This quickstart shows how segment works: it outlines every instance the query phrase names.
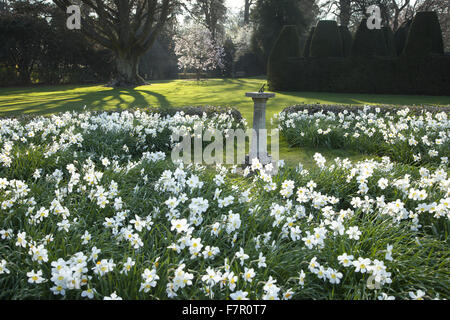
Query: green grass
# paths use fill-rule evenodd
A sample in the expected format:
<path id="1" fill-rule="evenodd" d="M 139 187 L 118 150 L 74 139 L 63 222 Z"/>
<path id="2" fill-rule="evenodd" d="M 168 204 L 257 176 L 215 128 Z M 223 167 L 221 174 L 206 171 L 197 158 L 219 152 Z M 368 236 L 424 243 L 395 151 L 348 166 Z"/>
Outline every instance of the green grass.
<path id="1" fill-rule="evenodd" d="M 210 79 L 202 82 L 182 80 L 162 81 L 155 81 L 151 85 L 138 87 L 134 89 L 115 89 L 102 86 L 81 86 L 77 85 L 0 88 L 0 116 L 8 116 L 20 114 L 39 114 L 44 115 L 71 110 L 82 110 L 84 106 L 93 110 L 111 110 L 120 108 L 158 106 L 172 107 L 210 105 L 225 105 L 237 107 L 250 122 L 252 115 L 252 104 L 250 99 L 245 97 L 245 93 L 249 91 L 257 91 L 265 79 L 259 78 L 248 78 L 244 79 Z M 332 93 L 298 92 L 279 92 L 275 98 L 268 103 L 268 119 L 275 113 L 280 111 L 287 106 L 304 103 L 341 104 L 357 105 L 366 104 L 390 104 L 403 105 L 426 104 L 443 105 L 450 104 L 450 97 L 393 95 L 346 94 Z"/>
<path id="2" fill-rule="evenodd" d="M 0 116 L 14 116 L 24 114 L 32 114 L 47 115 L 59 112 L 76 110 L 81 111 L 85 106 L 91 110 L 112 110 L 155 106 L 172 107 L 214 105 L 237 107 L 252 126 L 253 105 L 250 99 L 245 97 L 245 93 L 249 91 L 257 91 L 266 80 L 262 78 L 245 78 L 243 79 L 210 79 L 201 82 L 185 80 L 153 81 L 151 85 L 138 87 L 134 89 L 115 89 L 97 85 L 77 85 L 0 88 Z M 351 94 L 304 92 L 278 92 L 276 98 L 269 101 L 267 111 L 268 128 L 270 125 L 270 118 L 288 106 L 305 103 L 338 104 L 358 105 L 372 104 L 419 105 L 423 104 L 444 105 L 450 104 L 450 96 L 441 97 L 437 96 L 387 95 Z M 318 149 L 306 148 L 290 150 L 286 142 L 281 138 L 280 145 L 280 156 L 289 163 L 295 164 L 301 161 L 308 165 L 311 157 Z M 319 150 L 327 157 L 345 156 L 355 160 L 364 158 L 358 153 L 325 150 Z"/>

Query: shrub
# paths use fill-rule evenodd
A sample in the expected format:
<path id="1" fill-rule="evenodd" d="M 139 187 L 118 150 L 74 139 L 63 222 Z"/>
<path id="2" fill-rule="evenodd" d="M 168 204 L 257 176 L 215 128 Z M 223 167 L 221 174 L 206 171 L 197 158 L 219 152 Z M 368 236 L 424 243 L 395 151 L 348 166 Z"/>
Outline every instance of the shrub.
<path id="1" fill-rule="evenodd" d="M 256 54 L 250 51 L 246 51 L 240 54 L 235 58 L 234 67 L 234 72 L 244 72 L 245 76 L 256 76 L 264 74 L 264 68 L 261 64 Z"/>
<path id="2" fill-rule="evenodd" d="M 271 78 L 272 82 L 276 82 L 277 75 L 282 75 L 285 70 L 281 69 L 280 71 L 280 62 L 284 61 L 290 57 L 299 57 L 301 56 L 299 44 L 299 37 L 297 31 L 296 26 L 292 25 L 287 25 L 289 26 L 284 26 L 273 48 L 269 57 L 267 69 L 267 75 Z"/>
<path id="3" fill-rule="evenodd" d="M 310 51 L 310 57 L 343 57 L 343 51 L 342 42 L 338 27 L 336 22 L 331 20 L 323 20 L 318 22 L 312 37 Z"/>
<path id="4" fill-rule="evenodd" d="M 388 56 L 388 51 L 384 34 L 382 30 L 375 29 L 371 30 L 367 28 L 367 19 L 363 19 L 360 24 L 355 34 L 353 43 L 351 51 L 352 56 L 368 57 L 375 56 Z"/>
<path id="5" fill-rule="evenodd" d="M 450 70 L 450 56 L 437 55 L 425 58 L 403 57 L 370 57 L 326 58 L 290 58 L 283 62 L 281 67 L 269 74 L 270 90 L 291 91 L 334 92 L 351 93 L 398 94 L 450 95 L 450 75 L 447 70 Z M 277 78 L 276 82 L 271 80 Z"/>
<path id="6" fill-rule="evenodd" d="M 390 56 L 397 56 L 396 48 L 395 43 L 395 38 L 394 34 L 392 30 L 389 26 L 384 26 L 382 29 L 386 44 L 387 50 L 387 55 Z"/>
<path id="7" fill-rule="evenodd" d="M 423 56 L 431 53 L 438 54 L 444 54 L 442 32 L 436 12 L 418 12 L 414 18 L 409 31 L 404 51 L 404 54 L 408 56 Z"/>
<path id="8" fill-rule="evenodd" d="M 17 71 L 11 66 L 8 66 L 0 65 L 0 86 L 9 86 L 16 85 L 20 84 L 20 80 L 19 82 Z"/>
<path id="9" fill-rule="evenodd" d="M 301 57 L 300 51 L 299 44 L 298 46 L 299 40 L 299 36 L 297 32 L 297 29 L 295 25 L 287 25 L 283 27 L 283 28 L 273 47 L 269 57 L 269 63 L 272 61 L 279 61 L 288 57 Z"/>
<path id="10" fill-rule="evenodd" d="M 343 56 L 346 57 L 350 55 L 353 39 L 351 32 L 348 30 L 347 26 L 339 26 L 339 32 L 341 37 L 343 50 Z"/>
<path id="11" fill-rule="evenodd" d="M 401 55 L 403 52 L 406 42 L 410 26 L 412 22 L 412 20 L 407 20 L 406 22 L 402 24 L 395 34 L 395 44 L 397 55 Z"/>

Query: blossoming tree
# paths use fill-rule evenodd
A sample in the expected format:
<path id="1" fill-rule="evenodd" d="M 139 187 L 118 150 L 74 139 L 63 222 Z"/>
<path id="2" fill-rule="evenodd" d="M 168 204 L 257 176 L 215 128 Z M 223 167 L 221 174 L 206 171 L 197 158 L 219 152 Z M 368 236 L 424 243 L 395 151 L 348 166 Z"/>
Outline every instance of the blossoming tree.
<path id="1" fill-rule="evenodd" d="M 175 37 L 175 53 L 178 57 L 178 64 L 181 69 L 193 69 L 197 75 L 197 80 L 200 80 L 201 72 L 205 72 L 213 70 L 216 68 L 223 68 L 223 63 L 224 51 L 223 47 L 215 42 L 210 31 L 204 26 L 193 24 L 186 28 Z"/>

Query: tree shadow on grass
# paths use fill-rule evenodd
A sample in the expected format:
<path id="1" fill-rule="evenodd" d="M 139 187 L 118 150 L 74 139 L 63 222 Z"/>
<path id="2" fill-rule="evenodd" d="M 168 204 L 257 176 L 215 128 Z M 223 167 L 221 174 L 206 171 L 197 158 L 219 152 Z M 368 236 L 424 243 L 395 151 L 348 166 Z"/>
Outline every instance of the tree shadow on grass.
<path id="1" fill-rule="evenodd" d="M 13 100 L 6 100 L 5 108 L 11 109 L 3 112 L 0 105 L 0 115 L 7 116 L 31 113 L 39 115 L 46 115 L 54 113 L 69 111 L 82 111 L 86 105 L 86 110 L 117 110 L 131 108 L 143 108 L 151 106 L 147 99 L 149 95 L 157 99 L 156 106 L 162 106 L 166 108 L 172 107 L 170 103 L 165 96 L 152 91 L 146 90 L 119 88 L 118 89 L 108 88 L 102 89 L 104 90 L 89 92 L 77 92 L 71 93 L 69 97 L 65 98 L 56 97 L 54 99 L 50 96 L 44 102 L 29 104 L 26 107 L 14 106 Z M 41 101 L 48 97 L 40 97 Z"/>

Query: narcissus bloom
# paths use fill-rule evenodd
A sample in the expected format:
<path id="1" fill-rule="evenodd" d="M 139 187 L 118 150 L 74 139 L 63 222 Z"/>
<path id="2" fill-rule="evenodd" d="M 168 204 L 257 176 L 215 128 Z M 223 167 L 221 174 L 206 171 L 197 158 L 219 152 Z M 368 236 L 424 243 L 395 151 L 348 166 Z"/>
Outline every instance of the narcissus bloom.
<path id="1" fill-rule="evenodd" d="M 251 283 L 256 274 L 255 273 L 253 268 L 250 269 L 246 267 L 245 270 L 244 275 L 243 273 L 243 278 L 246 282 L 250 282 Z"/>
<path id="2" fill-rule="evenodd" d="M 348 255 L 345 253 L 339 256 L 338 257 L 339 263 L 343 265 L 344 267 L 348 267 L 352 265 L 353 261 L 353 255 Z"/>
<path id="3" fill-rule="evenodd" d="M 103 300 L 124 300 L 119 296 L 117 296 L 116 292 L 114 292 L 108 297 L 109 296 L 105 296 Z"/>
<path id="4" fill-rule="evenodd" d="M 367 258 L 365 259 L 361 257 L 359 257 L 358 260 L 353 261 L 353 265 L 356 269 L 355 268 L 355 272 L 365 273 L 368 272 L 369 268 L 370 268 L 371 260 Z"/>
<path id="5" fill-rule="evenodd" d="M 230 294 L 230 298 L 233 300 L 250 300 L 246 297 L 248 296 L 248 292 L 242 291 L 241 290 L 234 293 Z"/>
<path id="6" fill-rule="evenodd" d="M 172 224 L 171 231 L 176 230 L 178 234 L 179 233 L 185 232 L 187 231 L 189 226 L 187 222 L 187 219 L 181 219 L 179 220 L 172 220 L 171 223 Z"/>
<path id="7" fill-rule="evenodd" d="M 86 297 L 90 299 L 93 299 L 94 298 L 94 294 L 96 293 L 95 289 L 87 288 L 89 289 L 87 289 L 83 291 L 82 290 L 81 297 Z"/>
<path id="8" fill-rule="evenodd" d="M 36 273 L 33 269 L 32 271 L 27 273 L 28 279 L 28 283 L 40 284 L 41 283 L 45 281 L 46 280 L 42 277 L 42 273 L 43 274 L 41 270 L 38 270 Z"/>
<path id="9" fill-rule="evenodd" d="M 421 290 L 417 290 L 417 292 L 416 293 L 412 292 L 409 292 L 409 295 L 411 299 L 416 300 L 424 300 L 424 297 L 426 293 L 425 292 Z"/>
<path id="10" fill-rule="evenodd" d="M 6 263 L 7 265 L 6 259 L 5 261 L 4 259 L 0 261 L 0 274 L 6 273 L 10 273 L 10 270 L 6 268 Z"/>

